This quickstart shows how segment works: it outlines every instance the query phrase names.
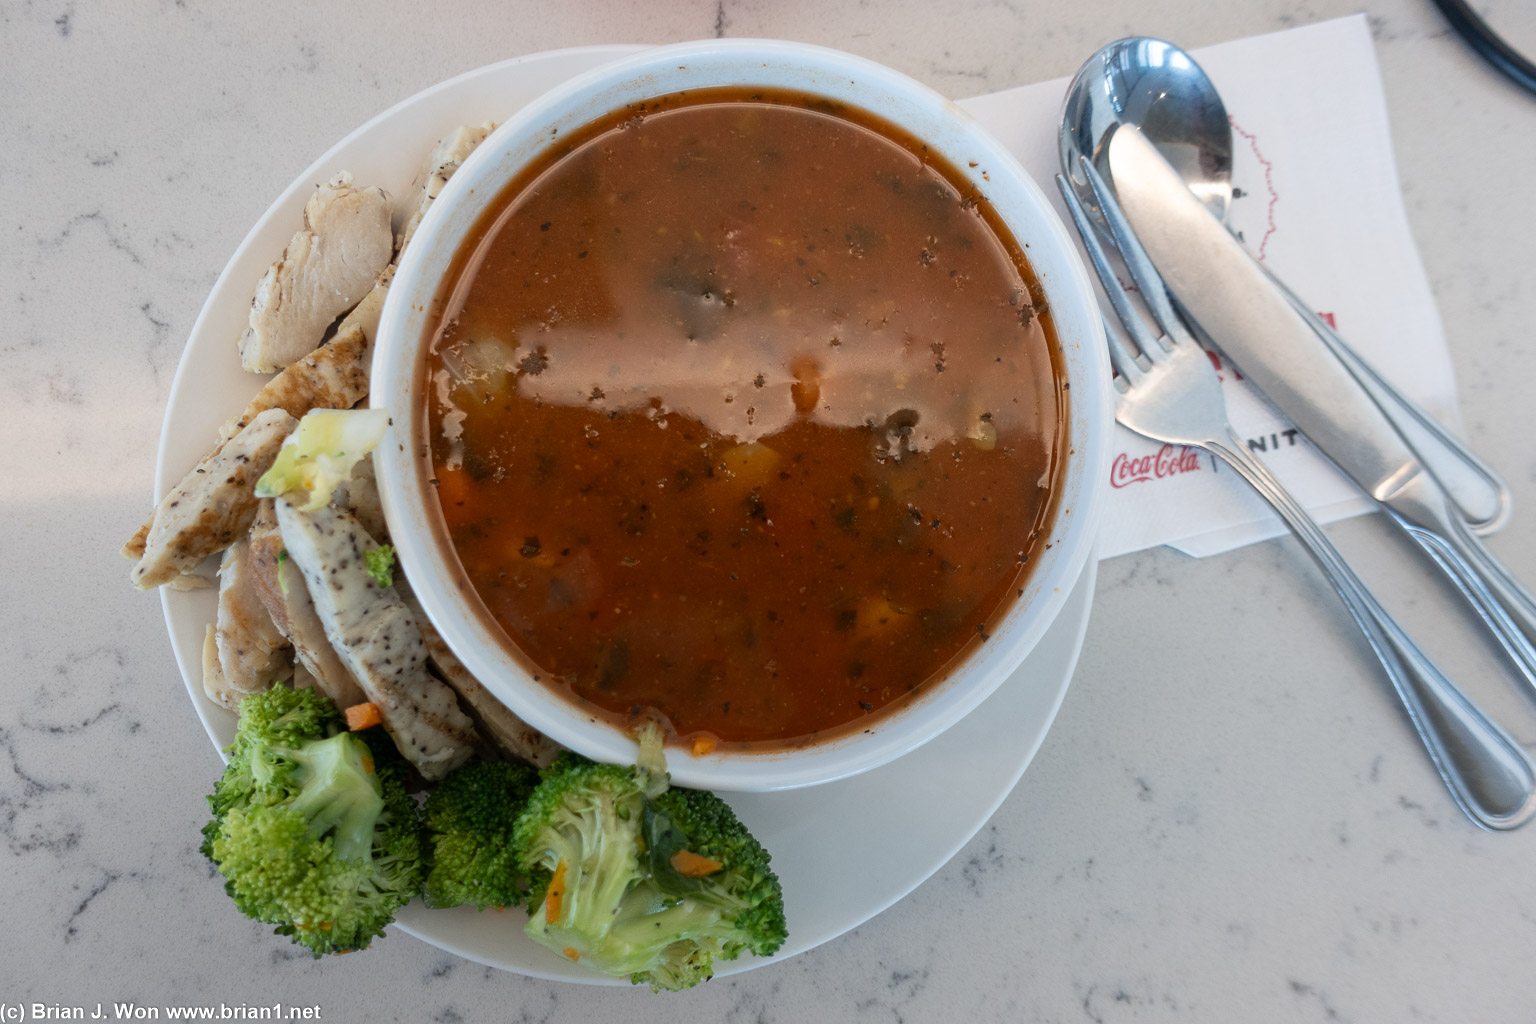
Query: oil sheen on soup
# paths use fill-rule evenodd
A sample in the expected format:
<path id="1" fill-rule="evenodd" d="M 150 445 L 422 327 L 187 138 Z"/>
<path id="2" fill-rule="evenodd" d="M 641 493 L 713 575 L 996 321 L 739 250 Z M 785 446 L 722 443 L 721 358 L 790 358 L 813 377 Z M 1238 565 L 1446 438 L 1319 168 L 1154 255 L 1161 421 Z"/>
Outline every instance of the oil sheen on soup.
<path id="1" fill-rule="evenodd" d="M 867 116 L 799 95 L 688 92 L 626 109 L 570 139 L 503 192 L 457 256 L 425 363 L 429 468 L 449 542 L 479 598 L 538 680 L 617 723 L 655 716 L 693 750 L 786 748 L 864 727 L 931 688 L 981 643 L 1018 595 L 1054 515 L 1066 451 L 1066 388 L 1051 319 L 1020 247 L 959 175 L 916 141 Z"/>

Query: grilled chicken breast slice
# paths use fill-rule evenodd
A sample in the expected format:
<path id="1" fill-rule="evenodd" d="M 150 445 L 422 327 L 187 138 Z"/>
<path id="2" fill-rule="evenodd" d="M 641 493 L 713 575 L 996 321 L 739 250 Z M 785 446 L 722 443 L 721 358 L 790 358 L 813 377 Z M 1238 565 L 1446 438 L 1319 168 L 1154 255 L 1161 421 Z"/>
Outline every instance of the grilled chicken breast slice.
<path id="1" fill-rule="evenodd" d="M 293 646 L 296 664 L 303 667 L 319 689 L 341 709 L 369 699 L 329 641 L 302 573 L 289 562 L 279 528 L 273 499 L 261 499 L 249 538 L 250 566 L 257 595 L 279 631 Z"/>
<path id="2" fill-rule="evenodd" d="M 278 407 L 298 419 L 313 409 L 349 409 L 368 396 L 369 372 L 372 353 L 372 335 L 356 324 L 338 330 L 337 334 L 313 352 L 301 357 L 267 382 L 248 405 L 242 415 L 226 424 L 221 430 L 221 443 L 236 433 L 263 411 Z"/>
<path id="3" fill-rule="evenodd" d="M 396 214 L 396 219 L 402 221 L 396 237 L 397 251 L 402 251 L 409 242 L 420 222 L 451 176 L 469 155 L 496 127 L 495 123 L 487 121 L 479 125 L 459 127 L 439 141 L 427 158 Z"/>
<path id="4" fill-rule="evenodd" d="M 256 512 L 255 481 L 270 467 L 288 434 L 297 426 L 297 420 L 281 409 L 270 409 L 258 415 L 230 441 L 197 465 L 158 504 L 143 538 L 130 579 L 142 589 L 154 588 L 196 568 L 207 556 L 222 551 L 247 532 Z M 136 545 L 137 537 L 124 550 L 129 554 Z"/>
<path id="5" fill-rule="evenodd" d="M 415 594 L 407 585 L 397 581 L 396 589 L 412 613 L 421 631 L 432 666 L 455 691 L 474 716 L 481 731 L 504 754 L 530 763 L 539 768 L 548 766 L 564 748 L 521 719 L 480 683 L 452 651 L 431 623 Z"/>
<path id="6" fill-rule="evenodd" d="M 250 563 L 251 547 L 247 538 L 241 538 L 225 550 L 219 571 L 220 588 L 215 630 L 217 653 L 226 690 L 241 696 L 267 688 L 275 681 L 290 677 L 292 647 L 277 628 L 260 598 Z"/>
<path id="7" fill-rule="evenodd" d="M 297 419 L 313 409 L 349 409 L 367 398 L 372 345 L 391 273 L 387 270 L 368 297 L 345 318 L 333 337 L 313 353 L 295 361 L 265 384 L 240 416 L 221 427 L 220 441 L 204 459 L 214 458 L 227 441 L 250 424 L 259 414 L 270 409 L 280 409 Z M 136 560 L 142 557 L 154 519 L 153 512 L 121 550 L 126 557 Z M 189 582 L 182 589 L 208 584 Z"/>
<path id="8" fill-rule="evenodd" d="M 339 334 L 354 327 L 360 328 L 370 341 L 376 338 L 384 303 L 397 266 L 392 262 L 378 274 L 373 287 L 358 305 L 353 308 L 340 322 L 336 333 Z"/>
<path id="9" fill-rule="evenodd" d="M 279 498 L 275 506 L 284 546 L 304 578 L 332 645 L 379 711 L 385 727 L 401 752 L 430 781 L 438 780 L 470 757 L 479 739 L 470 718 L 460 709 L 454 691 L 427 672 L 427 651 L 413 616 L 392 587 L 381 587 L 367 570 L 364 554 L 376 544 L 354 517 L 332 505 L 306 514 Z"/>
<path id="10" fill-rule="evenodd" d="M 388 530 L 382 507 L 371 453 L 357 462 L 350 477 L 337 488 L 331 502 L 355 516 L 370 537 L 380 542 L 387 542 Z"/>
<path id="11" fill-rule="evenodd" d="M 206 626 L 202 655 L 202 664 L 203 686 L 205 694 L 217 704 L 231 710 L 237 710 L 239 699 L 243 694 L 235 693 L 228 685 L 224 677 L 217 650 L 216 628 L 212 623 Z"/>
<path id="12" fill-rule="evenodd" d="M 380 188 L 356 188 L 345 171 L 317 190 L 304 207 L 302 228 L 292 237 L 281 258 L 271 265 L 257 286 L 246 328 L 238 343 L 243 368 L 262 373 L 279 370 L 318 348 L 334 320 L 358 304 L 374 288 L 377 276 L 392 262 L 394 246 L 389 196 Z"/>

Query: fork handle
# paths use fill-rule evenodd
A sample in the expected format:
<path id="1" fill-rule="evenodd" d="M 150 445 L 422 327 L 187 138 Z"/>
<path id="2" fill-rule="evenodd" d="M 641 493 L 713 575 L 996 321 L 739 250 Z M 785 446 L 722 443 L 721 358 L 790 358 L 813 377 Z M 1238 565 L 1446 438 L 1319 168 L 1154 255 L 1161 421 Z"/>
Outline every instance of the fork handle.
<path id="1" fill-rule="evenodd" d="M 1307 512 L 1228 427 L 1227 436 L 1206 442 L 1207 448 L 1230 465 L 1274 507 L 1324 573 L 1374 649 L 1435 766 L 1457 803 L 1478 825 L 1491 830 L 1508 830 L 1522 825 L 1536 813 L 1536 765 L 1525 750 L 1446 678 L 1384 609 Z"/>

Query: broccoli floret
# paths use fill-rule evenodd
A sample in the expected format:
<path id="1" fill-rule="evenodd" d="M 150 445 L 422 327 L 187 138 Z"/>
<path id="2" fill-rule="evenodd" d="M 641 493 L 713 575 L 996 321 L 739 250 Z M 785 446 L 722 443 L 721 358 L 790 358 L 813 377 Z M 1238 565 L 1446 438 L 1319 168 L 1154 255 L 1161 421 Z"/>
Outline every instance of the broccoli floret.
<path id="1" fill-rule="evenodd" d="M 720 944 L 713 955 L 724 960 L 736 959 L 744 949 L 762 957 L 774 954 L 787 936 L 781 885 L 770 865 L 770 855 L 742 824 L 730 806 L 712 792 L 672 788 L 649 802 L 646 826 L 647 854 L 651 861 L 652 880 L 665 899 L 682 901 L 674 910 L 692 904 L 696 911 L 715 912 L 715 922 L 706 926 L 707 935 Z"/>
<path id="2" fill-rule="evenodd" d="M 390 545 L 385 544 L 368 549 L 364 556 L 367 570 L 381 588 L 392 586 L 394 581 L 394 568 L 396 560 L 395 549 Z"/>
<path id="3" fill-rule="evenodd" d="M 644 815 L 645 794 L 634 768 L 598 764 L 565 752 L 545 771 L 514 827 L 513 843 L 530 880 L 529 906 L 537 920 L 552 915 L 580 931 L 579 922 L 600 937 L 606 917 L 642 872 L 639 854 Z M 550 947 L 563 952 L 565 944 Z M 559 912 L 548 915 L 551 906 Z"/>
<path id="4" fill-rule="evenodd" d="M 714 960 L 733 960 L 746 950 L 765 956 L 777 951 L 786 935 L 781 886 L 769 866 L 769 856 L 725 803 L 709 792 L 678 790 L 654 791 L 653 780 L 645 770 L 595 764 L 564 754 L 544 774 L 514 830 L 514 841 L 530 875 L 530 919 L 525 930 L 532 939 L 580 963 L 658 990 L 684 990 L 712 976 Z"/>
<path id="5" fill-rule="evenodd" d="M 421 886 L 423 859 L 414 803 L 404 790 L 404 763 L 386 736 L 344 732 L 337 708 L 319 692 L 280 686 L 245 697 L 229 764 L 209 800 L 214 817 L 204 829 L 203 850 L 226 880 L 226 890 L 245 915 L 270 924 L 317 955 L 365 948 Z"/>
<path id="6" fill-rule="evenodd" d="M 313 739 L 326 737 L 344 728 L 343 720 L 332 702 L 313 690 L 276 687 L 242 701 L 235 742 L 229 749 L 231 757 L 209 800 L 214 817 L 203 829 L 202 853 L 212 859 L 212 841 L 218 833 L 221 820 L 229 809 L 254 802 L 271 803 L 298 785 L 289 778 L 297 765 L 280 753 Z"/>
<path id="7" fill-rule="evenodd" d="M 469 762 L 451 773 L 438 784 L 423 806 L 430 865 L 422 892 L 429 907 L 446 908 L 468 903 L 483 909 L 493 906 L 510 907 L 523 903 L 529 883 L 512 844 L 513 826 L 539 779 L 534 769 L 514 762 Z"/>

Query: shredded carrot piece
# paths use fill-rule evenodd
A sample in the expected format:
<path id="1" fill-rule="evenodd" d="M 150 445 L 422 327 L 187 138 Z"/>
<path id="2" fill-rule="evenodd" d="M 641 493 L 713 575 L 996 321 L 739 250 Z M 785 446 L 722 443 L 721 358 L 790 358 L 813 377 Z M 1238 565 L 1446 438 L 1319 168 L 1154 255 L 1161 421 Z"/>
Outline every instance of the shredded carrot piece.
<path id="1" fill-rule="evenodd" d="M 382 721 L 379 708 L 371 702 L 365 702 L 347 707 L 344 712 L 347 725 L 350 731 L 361 731 L 379 725 Z"/>
<path id="2" fill-rule="evenodd" d="M 554 925 L 558 923 L 560 916 L 565 884 L 566 864 L 562 859 L 558 864 L 551 880 L 547 893 L 545 903 L 546 924 Z"/>
<path id="3" fill-rule="evenodd" d="M 362 762 L 365 773 L 370 774 L 374 774 L 376 769 L 373 758 L 369 755 L 363 755 Z"/>
<path id="4" fill-rule="evenodd" d="M 695 878 L 704 877 L 717 871 L 723 867 L 722 863 L 713 859 L 685 850 L 679 850 L 670 857 L 671 866 L 681 875 Z"/>
<path id="5" fill-rule="evenodd" d="M 579 961 L 580 953 L 572 947 L 565 947 L 563 953 L 567 958 L 574 962 Z"/>
<path id="6" fill-rule="evenodd" d="M 705 756 L 715 750 L 718 742 L 715 737 L 707 736 L 699 736 L 692 741 L 690 751 L 693 757 L 698 757 Z"/>

